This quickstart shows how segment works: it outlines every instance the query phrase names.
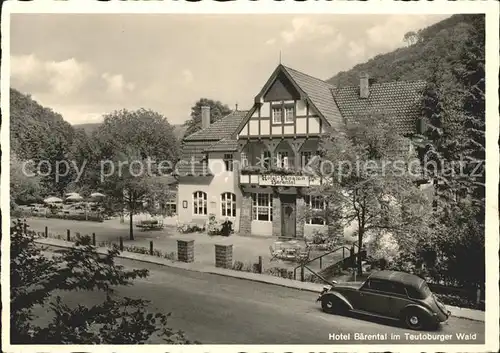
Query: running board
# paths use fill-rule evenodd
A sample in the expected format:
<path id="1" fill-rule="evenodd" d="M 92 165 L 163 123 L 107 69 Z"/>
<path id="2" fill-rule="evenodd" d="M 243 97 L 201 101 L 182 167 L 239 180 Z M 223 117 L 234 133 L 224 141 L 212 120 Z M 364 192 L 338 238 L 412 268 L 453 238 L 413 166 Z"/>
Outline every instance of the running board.
<path id="1" fill-rule="evenodd" d="M 360 310 L 351 309 L 350 312 L 352 312 L 358 314 L 364 315 L 381 318 L 382 319 L 386 319 L 390 320 L 399 321 L 399 319 L 382 315 L 368 312 Z"/>

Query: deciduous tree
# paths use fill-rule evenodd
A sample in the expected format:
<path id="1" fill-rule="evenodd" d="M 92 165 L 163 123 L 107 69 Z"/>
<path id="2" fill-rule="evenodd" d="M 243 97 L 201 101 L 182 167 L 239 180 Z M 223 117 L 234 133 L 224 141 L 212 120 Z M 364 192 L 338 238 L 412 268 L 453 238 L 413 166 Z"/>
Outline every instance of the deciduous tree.
<path id="1" fill-rule="evenodd" d="M 177 161 L 178 147 L 172 127 L 164 117 L 157 113 L 149 110 L 141 109 L 136 111 L 117 111 L 105 116 L 104 124 L 97 130 L 94 136 L 97 142 L 98 148 L 99 163 L 94 163 L 98 168 L 98 174 L 100 178 L 100 188 L 108 195 L 115 205 L 126 208 L 129 214 L 130 239 L 134 239 L 133 226 L 133 215 L 145 209 L 145 205 L 151 204 L 153 197 L 156 201 L 160 195 L 168 192 L 169 185 L 162 180 L 161 176 L 171 174 Z"/>
<path id="2" fill-rule="evenodd" d="M 345 226 L 355 223 L 359 249 L 363 247 L 365 239 L 370 235 L 375 237 L 382 232 L 390 232 L 397 240 L 399 246 L 403 249 L 410 249 L 421 235 L 425 237 L 429 223 L 429 199 L 420 189 L 416 183 L 420 176 L 417 170 L 411 169 L 410 165 L 417 157 L 409 154 L 408 141 L 397 133 L 390 121 L 380 116 L 359 117 L 356 123 L 349 124 L 345 134 L 334 133 L 321 140 L 321 157 L 317 160 L 315 169 L 324 180 L 324 184 L 316 192 L 324 196 L 328 204 L 325 217 L 329 223 Z M 358 272 L 362 273 L 361 257 L 358 256 Z"/>
<path id="3" fill-rule="evenodd" d="M 185 125 L 187 126 L 184 136 L 188 136 L 192 134 L 197 131 L 201 130 L 202 126 L 201 113 L 201 106 L 210 106 L 210 122 L 213 123 L 225 116 L 231 113 L 232 111 L 228 106 L 224 104 L 219 101 L 214 100 L 205 98 L 200 98 L 191 109 L 190 119 L 186 121 Z"/>

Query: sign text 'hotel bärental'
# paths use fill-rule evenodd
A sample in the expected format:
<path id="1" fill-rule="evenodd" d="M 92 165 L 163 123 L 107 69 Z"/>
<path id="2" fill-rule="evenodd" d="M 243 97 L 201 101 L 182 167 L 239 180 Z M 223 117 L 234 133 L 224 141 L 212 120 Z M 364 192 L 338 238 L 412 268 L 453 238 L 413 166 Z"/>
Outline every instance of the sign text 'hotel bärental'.
<path id="1" fill-rule="evenodd" d="M 259 178 L 259 185 L 264 186 L 305 186 L 305 187 L 309 186 L 309 179 L 307 176 L 285 175 L 260 175 Z"/>

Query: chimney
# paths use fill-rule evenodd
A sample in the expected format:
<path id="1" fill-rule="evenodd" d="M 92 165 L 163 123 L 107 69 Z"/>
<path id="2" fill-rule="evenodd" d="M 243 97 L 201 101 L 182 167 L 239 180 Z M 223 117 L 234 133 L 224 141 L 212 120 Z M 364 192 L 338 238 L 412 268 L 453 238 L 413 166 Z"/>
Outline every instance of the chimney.
<path id="1" fill-rule="evenodd" d="M 360 98 L 368 98 L 370 93 L 369 88 L 369 75 L 366 73 L 362 73 L 360 76 Z"/>
<path id="2" fill-rule="evenodd" d="M 201 109 L 201 113 L 202 129 L 205 129 L 209 127 L 210 123 L 210 106 L 202 106 Z"/>

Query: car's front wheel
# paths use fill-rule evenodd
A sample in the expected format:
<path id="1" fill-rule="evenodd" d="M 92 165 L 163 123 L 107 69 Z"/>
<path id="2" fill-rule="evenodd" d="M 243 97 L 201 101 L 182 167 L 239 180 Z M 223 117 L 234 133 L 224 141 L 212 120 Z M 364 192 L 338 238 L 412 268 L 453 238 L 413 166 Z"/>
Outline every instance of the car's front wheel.
<path id="1" fill-rule="evenodd" d="M 339 299 L 335 297 L 331 296 L 327 296 L 323 298 L 322 299 L 322 310 L 327 313 L 332 314 L 341 314 L 345 313 L 346 309 L 346 305 Z"/>
<path id="2" fill-rule="evenodd" d="M 413 330 L 421 330 L 424 326 L 425 316 L 420 311 L 413 309 L 406 311 L 403 316 L 404 320 L 405 323 L 407 327 Z"/>

